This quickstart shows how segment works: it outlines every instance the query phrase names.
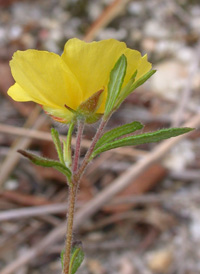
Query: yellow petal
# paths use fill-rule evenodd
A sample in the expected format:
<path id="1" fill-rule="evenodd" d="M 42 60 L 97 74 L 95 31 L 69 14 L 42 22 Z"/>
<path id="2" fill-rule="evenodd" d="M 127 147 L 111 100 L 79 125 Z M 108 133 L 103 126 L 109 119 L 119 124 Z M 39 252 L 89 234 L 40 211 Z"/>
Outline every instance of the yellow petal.
<path id="1" fill-rule="evenodd" d="M 71 70 L 75 76 L 79 80 L 83 93 L 83 102 L 87 99 L 93 94 L 99 90 L 105 87 L 108 83 L 110 72 L 118 59 L 122 54 L 126 48 L 125 43 L 114 40 L 115 39 L 104 40 L 97 42 L 87 43 L 78 39 L 74 38 L 69 40 L 65 45 L 64 51 L 62 56 L 61 56 L 67 65 Z"/>
<path id="2" fill-rule="evenodd" d="M 63 61 L 60 56 L 50 52 L 33 50 L 28 50 L 26 51 L 17 51 L 14 55 L 12 60 L 10 63 L 12 74 L 15 80 L 18 85 L 16 87 L 15 85 L 9 90 L 9 94 L 14 100 L 27 101 L 33 101 L 37 103 L 51 107 L 58 108 L 64 108 L 65 103 L 72 108 L 75 109 L 78 107 L 82 100 L 82 92 L 79 84 L 77 80 Z"/>
<path id="3" fill-rule="evenodd" d="M 137 70 L 138 70 L 137 76 L 136 77 L 136 81 L 145 74 L 152 68 L 152 64 L 147 61 L 147 54 L 143 56 Z"/>
<path id="4" fill-rule="evenodd" d="M 14 99 L 16 101 L 21 102 L 32 101 L 36 102 L 37 100 L 37 103 L 42 104 L 43 102 L 38 99 L 35 99 L 33 95 L 31 93 L 30 95 L 17 83 L 16 83 L 10 87 L 8 91 L 8 95 Z"/>
<path id="5" fill-rule="evenodd" d="M 124 53 L 127 59 L 127 69 L 126 74 L 122 88 L 123 87 L 128 83 L 128 82 L 135 71 L 137 70 L 142 58 L 140 52 L 136 50 L 134 50 L 127 48 Z"/>
<path id="6" fill-rule="evenodd" d="M 150 68 L 151 64 L 147 62 L 146 58 L 142 57 L 139 51 L 127 48 L 125 43 L 118 41 L 114 39 L 103 40 L 98 42 L 87 43 L 75 38 L 71 39 L 66 43 L 62 57 L 65 62 L 79 81 L 81 88 L 83 92 L 83 100 L 85 100 L 100 89 L 104 88 L 105 91 L 103 95 L 102 103 L 100 107 L 97 111 L 97 113 L 104 113 L 105 104 L 107 93 L 107 87 L 109 79 L 110 73 L 115 64 L 119 57 L 124 53 L 127 58 L 127 70 L 123 85 L 124 87 L 132 76 L 136 69 L 140 69 L 138 73 L 140 77 L 147 72 Z"/>
<path id="7" fill-rule="evenodd" d="M 68 123 L 73 119 L 74 115 L 74 114 L 65 108 L 66 109 L 60 108 L 61 109 L 52 108 L 47 106 L 43 106 L 44 111 L 46 112 L 55 120 L 62 123 Z"/>
<path id="8" fill-rule="evenodd" d="M 43 108 L 45 112 L 47 112 L 53 119 L 58 121 L 62 123 L 68 123 L 72 120 L 73 116 L 72 112 L 71 112 L 64 107 L 59 109 L 54 107 L 51 107 L 43 105 L 43 102 L 38 99 L 33 98 L 33 96 L 30 97 L 28 93 L 23 90 L 16 82 L 14 85 L 10 87 L 8 91 L 8 95 L 12 97 L 16 101 L 22 102 L 29 101 L 37 101 L 38 104 L 42 105 Z"/>

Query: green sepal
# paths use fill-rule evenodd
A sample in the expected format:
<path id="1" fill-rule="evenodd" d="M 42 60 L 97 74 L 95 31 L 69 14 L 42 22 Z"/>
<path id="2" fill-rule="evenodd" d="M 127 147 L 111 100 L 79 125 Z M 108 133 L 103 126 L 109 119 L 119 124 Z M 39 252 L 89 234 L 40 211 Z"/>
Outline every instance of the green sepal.
<path id="1" fill-rule="evenodd" d="M 86 118 L 85 122 L 88 124 L 92 124 L 98 121 L 102 116 L 103 115 L 99 113 L 95 113 L 87 117 Z"/>
<path id="2" fill-rule="evenodd" d="M 102 100 L 102 95 L 104 91 L 104 89 L 101 89 L 95 93 L 85 101 L 81 104 L 77 110 L 77 117 L 79 118 L 83 118 L 87 124 L 92 124 L 98 121 L 102 116 L 102 114 L 96 113 L 95 112 L 97 111 L 101 104 Z"/>
<path id="3" fill-rule="evenodd" d="M 124 138 L 115 141 L 110 143 L 108 143 L 100 147 L 94 151 L 91 158 L 93 158 L 97 155 L 105 151 L 107 151 L 116 148 L 126 146 L 132 146 L 139 145 L 147 143 L 157 142 L 166 139 L 180 135 L 191 131 L 195 129 L 192 128 L 172 128 L 168 129 L 163 129 L 153 132 L 137 135 Z"/>
<path id="4" fill-rule="evenodd" d="M 151 70 L 146 73 L 146 74 L 141 77 L 135 82 L 135 79 L 137 75 L 137 70 L 136 70 L 131 78 L 127 84 L 121 91 L 117 101 L 115 105 L 115 109 L 117 109 L 120 105 L 135 89 L 140 86 L 148 80 L 156 71 L 157 70 Z"/>
<path id="5" fill-rule="evenodd" d="M 69 274 L 75 274 L 80 266 L 82 262 L 84 259 L 84 254 L 83 250 L 81 246 L 76 246 L 72 248 L 71 257 L 70 259 Z"/>
<path id="6" fill-rule="evenodd" d="M 86 117 L 91 115 L 91 114 L 95 113 L 98 109 L 100 105 L 102 100 L 102 94 L 104 91 L 104 89 L 101 89 L 95 93 L 90 97 L 88 99 L 81 103 L 77 110 L 78 113 L 81 114 Z"/>
<path id="7" fill-rule="evenodd" d="M 66 109 L 67 107 L 67 111 L 68 110 L 73 114 L 76 116 L 77 112 L 77 111 L 71 108 L 65 104 L 64 105 Z"/>
<path id="8" fill-rule="evenodd" d="M 69 182 L 71 182 L 71 171 L 63 164 L 57 161 L 56 161 L 39 156 L 31 153 L 24 150 L 18 150 L 18 152 L 35 164 L 40 166 L 47 167 L 52 167 L 54 168 L 65 175 L 68 179 Z"/>
<path id="9" fill-rule="evenodd" d="M 74 122 L 76 122 L 79 120 L 84 120 L 87 124 L 91 124 L 97 122 L 102 116 L 102 114 L 96 112 L 100 106 L 102 102 L 102 95 L 104 91 L 104 89 L 101 89 L 95 93 L 90 97 L 88 99 L 81 103 L 77 110 L 74 110 L 69 107 L 66 104 L 65 107 L 74 114 Z"/>
<path id="10" fill-rule="evenodd" d="M 143 128 L 143 126 L 140 122 L 136 121 L 134 121 L 134 122 L 117 127 L 107 132 L 100 138 L 96 144 L 95 149 L 96 149 L 105 144 L 105 143 L 109 143 L 109 142 L 114 140 L 115 139 L 127 134 L 132 133 Z"/>
<path id="11" fill-rule="evenodd" d="M 63 155 L 62 146 L 60 141 L 59 134 L 57 130 L 53 128 L 51 128 L 51 133 L 53 141 L 55 145 L 56 150 L 60 161 L 62 164 L 65 164 Z"/>
<path id="12" fill-rule="evenodd" d="M 127 64 L 127 58 L 122 54 L 121 56 L 115 64 L 115 65 L 111 71 L 110 75 L 110 79 L 108 85 L 108 93 L 106 102 L 104 115 L 105 119 L 107 118 L 112 111 L 115 105 L 117 99 L 120 93 L 121 88 L 123 83 L 126 72 Z"/>

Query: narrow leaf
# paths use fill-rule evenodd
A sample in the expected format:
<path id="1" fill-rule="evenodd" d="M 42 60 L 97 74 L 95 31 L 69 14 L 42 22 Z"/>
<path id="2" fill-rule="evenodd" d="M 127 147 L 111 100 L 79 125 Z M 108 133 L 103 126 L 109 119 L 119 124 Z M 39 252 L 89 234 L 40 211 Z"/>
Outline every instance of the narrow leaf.
<path id="1" fill-rule="evenodd" d="M 113 109 L 114 106 L 120 92 L 122 86 L 126 71 L 127 65 L 127 60 L 125 56 L 126 55 L 121 55 L 121 56 L 116 63 L 110 74 L 110 78 L 108 86 L 108 92 L 106 104 L 105 108 L 104 117 L 107 117 Z"/>
<path id="2" fill-rule="evenodd" d="M 95 149 L 99 148 L 101 146 L 106 143 L 108 143 L 113 140 L 127 134 L 132 133 L 143 128 L 143 126 L 140 122 L 134 121 L 134 122 L 117 127 L 105 133 L 98 141 L 95 147 Z"/>
<path id="3" fill-rule="evenodd" d="M 64 140 L 63 143 L 63 152 L 64 162 L 66 166 L 70 168 L 72 163 L 72 156 L 71 145 L 72 135 L 74 128 L 75 123 L 72 121 L 69 126 L 67 137 L 66 143 Z"/>
<path id="4" fill-rule="evenodd" d="M 135 80 L 136 74 L 134 78 L 132 75 L 132 77 L 128 83 L 122 90 L 120 94 L 119 99 L 118 99 L 115 107 L 118 108 L 123 101 L 138 87 L 140 86 L 150 78 L 156 71 L 157 70 L 151 70 L 144 75 L 135 82 Z"/>
<path id="5" fill-rule="evenodd" d="M 71 176 L 71 172 L 66 166 L 61 163 L 60 162 L 45 158 L 31 153 L 23 150 L 18 150 L 18 152 L 35 164 L 40 166 L 47 167 L 52 167 L 56 169 L 65 175 L 69 180 L 70 181 Z"/>
<path id="6" fill-rule="evenodd" d="M 62 271 L 64 267 L 64 257 L 65 249 L 63 249 L 60 254 L 61 263 L 62 267 Z"/>
<path id="7" fill-rule="evenodd" d="M 92 157 L 93 158 L 98 154 L 103 152 L 109 150 L 120 147 L 127 146 L 139 145 L 147 143 L 156 142 L 173 137 L 189 132 L 193 130 L 193 128 L 172 128 L 168 129 L 163 129 L 153 132 L 137 135 L 124 138 L 115 141 L 110 143 L 108 143 L 100 147 L 93 152 Z"/>
<path id="8" fill-rule="evenodd" d="M 80 266 L 84 258 L 84 253 L 82 247 L 74 247 L 72 250 L 71 257 L 70 261 L 69 274 L 75 274 L 78 269 Z"/>
<path id="9" fill-rule="evenodd" d="M 121 89 L 120 93 L 116 102 L 115 109 L 117 109 L 121 103 L 121 102 L 125 100 L 128 95 L 126 94 L 130 94 L 133 90 L 132 91 L 132 86 L 135 81 L 138 71 L 136 70 L 133 74 L 128 82 L 123 89 Z"/>
<path id="10" fill-rule="evenodd" d="M 155 74 L 156 70 L 151 70 L 148 72 L 140 78 L 134 83 L 133 82 L 132 89 L 133 90 L 140 86 L 144 83 L 154 74 Z"/>
<path id="11" fill-rule="evenodd" d="M 62 146 L 60 141 L 59 134 L 57 130 L 53 128 L 51 128 L 51 133 L 53 141 L 55 145 L 56 150 L 60 161 L 62 164 L 65 164 L 63 155 Z"/>

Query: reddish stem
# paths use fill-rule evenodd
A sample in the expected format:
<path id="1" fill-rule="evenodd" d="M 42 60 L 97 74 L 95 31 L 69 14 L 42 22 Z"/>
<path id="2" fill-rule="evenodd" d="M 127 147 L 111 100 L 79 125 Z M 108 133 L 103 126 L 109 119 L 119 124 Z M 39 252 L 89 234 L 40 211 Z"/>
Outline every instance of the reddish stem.
<path id="1" fill-rule="evenodd" d="M 66 238 L 65 247 L 65 251 L 63 263 L 63 274 L 70 274 L 69 271 L 71 252 L 73 236 L 73 225 L 75 208 L 76 196 L 78 187 L 78 183 L 76 180 L 72 180 L 72 185 L 73 186 L 69 187 L 68 204 L 67 226 Z M 75 151 L 73 162 L 73 167 L 72 169 L 74 174 L 77 171 L 79 163 L 80 150 L 81 146 L 81 142 L 84 126 L 84 121 L 80 120 L 79 122 L 78 120 L 78 126 L 76 142 Z"/>
<path id="2" fill-rule="evenodd" d="M 84 125 L 83 121 L 79 121 L 77 136 L 75 152 L 73 166 L 73 172 L 74 174 L 72 182 L 73 186 L 71 188 L 70 186 L 69 199 L 69 208 L 68 215 L 67 228 L 66 241 L 64 259 L 64 263 L 63 274 L 70 274 L 69 272 L 70 260 L 71 250 L 73 235 L 73 225 L 75 206 L 77 190 L 79 185 L 80 179 L 86 168 L 90 160 L 90 156 L 91 156 L 97 142 L 101 136 L 109 118 L 105 120 L 103 118 L 96 133 L 82 163 L 78 171 L 78 167 L 81 141 Z"/>
<path id="3" fill-rule="evenodd" d="M 76 199 L 77 189 L 78 184 L 75 182 L 71 182 L 73 183 L 72 187 L 69 187 L 69 192 L 68 199 L 69 197 L 68 206 L 67 227 L 66 239 L 65 246 L 65 251 L 63 263 L 63 274 L 70 274 L 69 271 L 70 262 L 71 254 L 72 243 L 73 237 L 73 224 L 75 208 Z"/>
<path id="4" fill-rule="evenodd" d="M 78 174 L 75 174 L 76 181 L 79 181 L 87 166 L 90 160 L 90 156 L 92 155 L 94 149 L 97 142 L 101 136 L 105 127 L 107 123 L 109 118 L 106 120 L 102 119 L 102 120 L 96 133 L 89 148 L 81 165 L 77 173 Z"/>

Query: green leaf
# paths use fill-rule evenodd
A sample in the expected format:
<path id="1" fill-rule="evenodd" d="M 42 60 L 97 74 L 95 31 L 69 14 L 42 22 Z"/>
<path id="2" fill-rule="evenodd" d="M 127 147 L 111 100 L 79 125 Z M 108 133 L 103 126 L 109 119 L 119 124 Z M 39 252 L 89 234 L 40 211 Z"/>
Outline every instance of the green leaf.
<path id="1" fill-rule="evenodd" d="M 63 249 L 60 254 L 61 264 L 62 266 L 62 270 L 64 267 L 64 257 L 65 249 Z"/>
<path id="2" fill-rule="evenodd" d="M 53 141 L 55 145 L 56 150 L 60 161 L 62 164 L 65 164 L 63 155 L 62 146 L 60 141 L 59 134 L 57 130 L 53 128 L 51 128 L 51 133 Z"/>
<path id="3" fill-rule="evenodd" d="M 109 143 L 106 144 L 97 149 L 93 152 L 92 157 L 93 158 L 98 154 L 103 152 L 109 150 L 120 147 L 127 146 L 139 145 L 147 143 L 156 142 L 173 137 L 189 132 L 193 130 L 193 128 L 171 128 L 169 129 L 163 129 L 153 132 L 137 135 L 128 137 Z"/>
<path id="4" fill-rule="evenodd" d="M 119 94 L 122 86 L 126 71 L 127 65 L 127 60 L 125 56 L 126 55 L 121 55 L 121 56 L 116 63 L 110 74 L 110 78 L 108 86 L 108 92 L 105 109 L 104 115 L 105 119 L 110 113 L 113 109 Z"/>
<path id="5" fill-rule="evenodd" d="M 140 86 L 150 78 L 156 71 L 157 70 L 152 70 L 150 71 L 149 71 L 135 82 L 136 74 L 137 76 L 137 71 L 135 72 L 128 83 L 121 91 L 119 97 L 115 106 L 116 108 L 117 109 L 120 105 L 135 89 Z"/>
<path id="6" fill-rule="evenodd" d="M 140 86 L 144 83 L 154 74 L 155 74 L 156 70 L 151 70 L 148 72 L 140 78 L 134 83 L 133 82 L 132 89 L 133 90 Z"/>
<path id="7" fill-rule="evenodd" d="M 70 182 L 71 176 L 71 172 L 66 166 L 61 163 L 60 162 L 45 158 L 31 153 L 24 150 L 18 150 L 18 152 L 35 164 L 40 166 L 47 167 L 52 167 L 56 169 L 65 175 L 68 179 Z"/>
<path id="8" fill-rule="evenodd" d="M 75 123 L 72 121 L 69 126 L 67 137 L 66 143 L 64 140 L 63 143 L 63 152 L 64 162 L 67 167 L 71 168 L 72 162 L 72 152 L 71 145 L 72 135 L 74 128 Z"/>
<path id="9" fill-rule="evenodd" d="M 80 266 L 84 258 L 84 253 L 82 247 L 75 247 L 77 246 L 73 247 L 71 254 L 70 265 L 69 270 L 69 274 L 75 274 L 78 269 Z"/>
<path id="10" fill-rule="evenodd" d="M 120 92 L 120 94 L 118 98 L 121 99 L 119 98 L 124 97 L 126 98 L 127 96 L 126 97 L 124 96 L 127 94 L 131 91 L 132 91 L 132 86 L 135 81 L 138 71 L 136 70 L 131 77 L 129 81 L 126 85 Z"/>
<path id="11" fill-rule="evenodd" d="M 120 103 L 125 100 L 128 95 L 126 94 L 130 94 L 133 90 L 132 91 L 132 87 L 135 81 L 138 71 L 136 70 L 131 77 L 129 81 L 122 90 L 121 90 L 116 103 L 115 108 L 117 109 L 119 105 L 119 101 Z"/>
<path id="12" fill-rule="evenodd" d="M 130 133 L 135 132 L 135 131 L 143 128 L 143 126 L 140 122 L 134 121 L 134 122 L 117 127 L 107 132 L 100 138 L 96 144 L 95 149 L 96 149 L 106 143 L 108 143 L 113 140 L 122 136 Z"/>

